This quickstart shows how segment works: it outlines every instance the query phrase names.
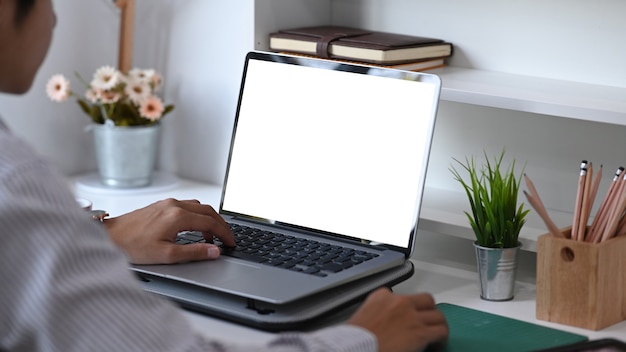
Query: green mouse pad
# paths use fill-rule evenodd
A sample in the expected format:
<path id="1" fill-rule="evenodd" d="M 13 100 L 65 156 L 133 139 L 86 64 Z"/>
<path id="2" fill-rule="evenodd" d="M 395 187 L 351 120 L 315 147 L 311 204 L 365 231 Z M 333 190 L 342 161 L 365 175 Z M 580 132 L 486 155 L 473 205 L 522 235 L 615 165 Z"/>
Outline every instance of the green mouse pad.
<path id="1" fill-rule="evenodd" d="M 448 322 L 450 332 L 447 347 L 442 351 L 451 352 L 466 352 L 475 351 L 488 352 L 492 351 L 497 352 L 535 351 L 574 343 L 588 340 L 588 337 L 530 323 L 506 317 L 446 303 L 440 303 L 436 306 L 443 312 Z"/>

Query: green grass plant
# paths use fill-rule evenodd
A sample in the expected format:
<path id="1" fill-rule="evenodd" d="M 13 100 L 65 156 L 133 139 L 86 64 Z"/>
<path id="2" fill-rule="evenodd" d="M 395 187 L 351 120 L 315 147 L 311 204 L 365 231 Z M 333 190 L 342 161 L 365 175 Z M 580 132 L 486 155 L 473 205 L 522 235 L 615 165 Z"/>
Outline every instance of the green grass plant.
<path id="1" fill-rule="evenodd" d="M 453 158 L 467 173 L 469 177 L 465 180 L 454 166 L 449 167 L 455 178 L 462 185 L 468 197 L 471 208 L 471 213 L 465 212 L 476 238 L 478 246 L 494 248 L 512 248 L 518 246 L 518 238 L 526 217 L 530 210 L 524 208 L 524 202 L 517 206 L 519 186 L 523 175 L 523 170 L 516 177 L 515 168 L 515 159 L 510 163 L 506 170 L 502 171 L 502 164 L 505 153 L 504 148 L 500 155 L 495 157 L 491 162 L 484 152 L 485 162 L 482 166 L 478 167 L 474 158 L 465 158 L 465 163 Z"/>

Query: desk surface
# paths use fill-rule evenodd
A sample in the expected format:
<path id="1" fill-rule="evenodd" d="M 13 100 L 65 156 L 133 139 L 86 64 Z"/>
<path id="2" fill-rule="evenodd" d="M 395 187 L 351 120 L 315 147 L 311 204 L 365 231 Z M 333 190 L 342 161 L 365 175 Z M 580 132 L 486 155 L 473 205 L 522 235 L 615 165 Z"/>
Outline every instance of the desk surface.
<path id="1" fill-rule="evenodd" d="M 415 274 L 409 279 L 394 287 L 394 292 L 403 293 L 428 292 L 433 294 L 437 302 L 449 303 L 509 317 L 587 336 L 591 339 L 610 337 L 626 340 L 626 321 L 611 326 L 599 331 L 588 330 L 539 320 L 535 319 L 535 301 L 534 266 L 521 264 L 518 270 L 518 281 L 515 288 L 515 299 L 507 302 L 491 302 L 480 299 L 478 278 L 473 261 L 473 247 L 458 246 L 460 239 L 449 236 L 424 233 L 418 235 L 417 244 L 424 243 L 428 245 L 428 251 L 416 251 L 411 259 L 415 265 Z M 148 187 L 140 192 L 124 192 L 116 191 L 108 193 L 102 190 L 90 190 L 83 187 L 75 187 L 77 178 L 70 178 L 69 182 L 77 197 L 87 198 L 93 202 L 94 209 L 105 209 L 114 217 L 166 198 L 195 199 L 218 208 L 222 189 L 218 186 L 179 179 L 175 187 L 151 191 Z M 236 336 L 241 343 L 265 341 L 271 338 L 273 334 L 196 313 L 186 311 L 185 313 L 199 332 L 214 336 Z M 451 252 L 450 248 L 455 246 L 457 253 Z M 458 255 L 459 250 L 464 251 L 466 255 Z M 450 242 L 456 245 L 451 247 Z"/>

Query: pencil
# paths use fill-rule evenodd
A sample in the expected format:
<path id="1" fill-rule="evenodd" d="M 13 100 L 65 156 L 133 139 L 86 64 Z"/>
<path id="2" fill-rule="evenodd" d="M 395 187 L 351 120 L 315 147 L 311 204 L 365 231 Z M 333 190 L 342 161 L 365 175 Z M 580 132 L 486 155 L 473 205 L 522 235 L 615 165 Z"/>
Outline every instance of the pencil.
<path id="1" fill-rule="evenodd" d="M 608 210 L 607 210 L 610 206 L 616 187 L 621 176 L 624 171 L 624 167 L 620 166 L 616 170 L 608 189 L 606 194 L 597 211 L 589 231 L 589 235 L 587 239 L 590 242 L 597 243 L 601 236 L 606 224 Z"/>
<path id="2" fill-rule="evenodd" d="M 593 178 L 593 165 L 590 161 L 587 166 L 587 171 L 585 177 L 583 196 L 581 206 L 581 212 L 579 221 L 578 225 L 577 240 L 579 241 L 583 241 L 586 235 L 586 230 L 591 206 L 593 202 L 592 195 L 592 191 L 591 186 Z"/>
<path id="3" fill-rule="evenodd" d="M 585 179 L 587 171 L 587 160 L 582 160 L 580 167 L 580 171 L 579 176 L 577 192 L 575 204 L 573 221 L 571 231 L 571 238 L 577 241 L 578 237 L 578 233 L 579 225 L 581 217 L 582 206 L 585 184 Z"/>
<path id="4" fill-rule="evenodd" d="M 524 178 L 526 185 L 533 196 L 534 196 L 539 200 L 540 200 L 538 194 L 538 193 L 534 185 L 534 184 L 527 175 L 527 174 L 524 173 Z"/>
<path id="5" fill-rule="evenodd" d="M 624 191 L 626 182 L 626 172 L 623 178 L 620 180 L 615 192 L 613 199 L 609 208 L 608 209 L 609 213 L 608 214 L 607 222 L 600 238 L 598 241 L 601 242 L 613 236 L 617 228 L 620 219 L 626 205 L 626 192 Z"/>
<path id="6" fill-rule="evenodd" d="M 593 183 L 591 187 L 590 200 L 589 207 L 592 208 L 595 201 L 601 180 L 603 172 L 603 165 L 600 165 L 600 167 L 593 181 Z"/>
<path id="7" fill-rule="evenodd" d="M 611 235 L 611 237 L 615 237 L 620 236 L 626 234 L 626 216 L 623 216 L 620 220 L 618 224 L 617 228 L 614 234 Z"/>
<path id="8" fill-rule="evenodd" d="M 558 228 L 555 223 L 551 220 L 540 199 L 530 194 L 524 190 L 523 192 L 527 198 L 532 207 L 533 207 L 540 217 L 544 222 L 550 234 L 556 237 L 563 238 L 565 237 Z"/>
<path id="9" fill-rule="evenodd" d="M 531 194 L 529 194 L 524 190 L 523 192 L 531 205 L 542 219 L 551 234 L 557 237 L 565 237 L 551 219 L 548 214 L 544 206 L 534 185 L 534 184 L 526 174 L 524 176 L 525 182 Z"/>
<path id="10" fill-rule="evenodd" d="M 588 224 L 588 220 L 590 216 L 598 191 L 600 183 L 602 179 L 603 171 L 603 165 L 601 164 L 599 169 L 597 173 L 593 178 L 593 183 L 590 182 L 591 184 L 589 197 L 586 205 L 587 211 L 585 222 L 584 220 L 586 226 Z M 585 234 L 582 240 L 585 241 L 589 236 L 591 238 L 590 227 L 585 226 Z M 586 177 L 590 177 L 590 174 Z"/>

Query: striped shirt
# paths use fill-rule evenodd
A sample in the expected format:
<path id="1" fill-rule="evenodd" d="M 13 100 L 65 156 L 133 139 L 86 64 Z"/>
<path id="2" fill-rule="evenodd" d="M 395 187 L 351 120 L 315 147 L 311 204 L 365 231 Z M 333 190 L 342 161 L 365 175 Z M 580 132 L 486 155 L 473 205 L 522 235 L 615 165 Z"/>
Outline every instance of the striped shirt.
<path id="1" fill-rule="evenodd" d="M 10 133 L 0 121 L 0 301 L 0 351 L 251 351 L 376 351 L 377 345 L 374 335 L 359 327 L 344 325 L 330 327 L 311 333 L 289 333 L 279 334 L 264 346 L 236 345 L 236 336 L 221 336 L 215 338 L 196 332 L 177 306 L 166 300 L 144 292 L 140 284 L 130 273 L 125 256 L 109 239 L 104 228 L 93 221 L 78 207 L 64 177 L 56 170 L 42 160 L 30 147 Z"/>

